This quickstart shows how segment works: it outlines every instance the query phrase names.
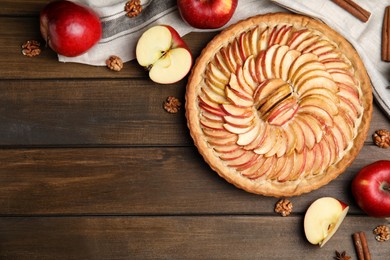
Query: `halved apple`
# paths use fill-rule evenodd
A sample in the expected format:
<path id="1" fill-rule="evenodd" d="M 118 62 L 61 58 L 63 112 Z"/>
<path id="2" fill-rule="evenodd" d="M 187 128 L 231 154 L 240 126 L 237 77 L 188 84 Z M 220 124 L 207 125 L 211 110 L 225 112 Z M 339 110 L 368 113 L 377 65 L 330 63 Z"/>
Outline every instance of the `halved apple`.
<path id="1" fill-rule="evenodd" d="M 312 244 L 319 245 L 320 247 L 324 246 L 327 241 L 334 235 L 339 227 L 343 221 L 349 210 L 349 206 L 342 202 L 334 198 L 330 197 L 323 197 L 314 201 L 309 207 L 306 212 L 304 219 L 304 230 L 307 240 Z"/>
<path id="2" fill-rule="evenodd" d="M 143 33 L 137 42 L 136 51 L 136 58 L 139 64 L 149 70 L 149 76 L 152 81 L 162 84 L 170 84 L 178 81 L 185 77 L 191 68 L 193 59 L 190 50 L 175 29 L 167 25 L 158 25 L 150 28 Z"/>

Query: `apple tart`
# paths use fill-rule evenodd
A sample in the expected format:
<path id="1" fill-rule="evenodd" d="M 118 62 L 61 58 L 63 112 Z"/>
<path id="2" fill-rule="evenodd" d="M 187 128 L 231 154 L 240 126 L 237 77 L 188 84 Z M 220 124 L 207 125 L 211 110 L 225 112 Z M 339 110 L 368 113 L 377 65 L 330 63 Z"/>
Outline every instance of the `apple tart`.
<path id="1" fill-rule="evenodd" d="M 191 135 L 198 150 L 210 167 L 226 180 L 238 187 L 252 193 L 278 197 L 285 196 L 294 196 L 314 190 L 330 182 L 343 172 L 352 162 L 362 147 L 367 134 L 371 118 L 372 106 L 372 94 L 370 81 L 363 63 L 354 48 L 342 36 L 322 22 L 302 15 L 276 13 L 252 17 L 232 25 L 213 38 L 203 50 L 196 62 L 189 77 L 186 93 L 186 116 Z"/>

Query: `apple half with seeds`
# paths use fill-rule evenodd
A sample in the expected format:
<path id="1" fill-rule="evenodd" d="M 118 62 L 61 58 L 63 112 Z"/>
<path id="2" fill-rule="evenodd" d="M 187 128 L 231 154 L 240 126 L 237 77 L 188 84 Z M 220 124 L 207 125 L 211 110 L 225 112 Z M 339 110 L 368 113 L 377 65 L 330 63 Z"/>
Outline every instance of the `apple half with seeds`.
<path id="1" fill-rule="evenodd" d="M 136 58 L 139 64 L 148 70 L 150 79 L 156 83 L 165 84 L 169 84 L 174 83 L 184 78 L 190 70 L 193 62 L 192 54 L 188 47 L 178 33 L 173 27 L 166 25 L 158 25 L 150 28 L 143 33 L 137 43 L 136 50 Z"/>
<path id="2" fill-rule="evenodd" d="M 304 231 L 307 239 L 311 244 L 318 245 L 322 248 L 328 240 L 334 235 L 346 216 L 349 210 L 349 206 L 342 202 L 334 198 L 330 197 L 323 197 L 314 201 L 309 207 L 306 212 L 304 219 Z"/>

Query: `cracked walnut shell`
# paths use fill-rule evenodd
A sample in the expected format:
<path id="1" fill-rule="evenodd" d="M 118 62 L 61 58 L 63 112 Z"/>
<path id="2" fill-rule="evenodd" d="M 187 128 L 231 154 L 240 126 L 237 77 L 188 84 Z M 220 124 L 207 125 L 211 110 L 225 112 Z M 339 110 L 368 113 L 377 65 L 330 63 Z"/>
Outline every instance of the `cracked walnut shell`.
<path id="1" fill-rule="evenodd" d="M 284 217 L 290 215 L 292 211 L 293 206 L 291 202 L 289 200 L 285 199 L 282 199 L 278 201 L 275 206 L 275 212 L 280 214 L 280 215 Z"/>
<path id="2" fill-rule="evenodd" d="M 388 226 L 384 225 L 378 225 L 373 231 L 373 232 L 376 236 L 375 239 L 380 242 L 382 242 L 386 241 L 390 239 L 390 228 Z"/>
<path id="3" fill-rule="evenodd" d="M 373 135 L 373 140 L 375 144 L 376 145 L 381 148 L 386 148 L 390 147 L 390 131 L 383 129 L 382 129 L 375 131 L 375 133 Z"/>
<path id="4" fill-rule="evenodd" d="M 21 49 L 22 47 L 22 54 L 28 57 L 32 57 L 37 56 L 41 53 L 40 44 L 41 43 L 35 40 L 29 40 L 22 44 Z"/>
<path id="5" fill-rule="evenodd" d="M 107 65 L 109 69 L 116 71 L 120 71 L 123 67 L 123 62 L 120 57 L 113 55 L 109 57 L 110 58 L 106 60 L 106 65 Z"/>
<path id="6" fill-rule="evenodd" d="M 165 102 L 164 100 L 163 106 L 166 111 L 170 113 L 176 113 L 180 110 L 181 102 L 176 98 L 172 96 L 169 96 L 166 100 Z"/>
<path id="7" fill-rule="evenodd" d="M 125 5 L 125 11 L 127 16 L 131 18 L 132 17 L 134 17 L 140 14 L 142 10 L 142 8 L 141 1 L 139 0 L 130 0 L 132 1 L 128 1 Z"/>

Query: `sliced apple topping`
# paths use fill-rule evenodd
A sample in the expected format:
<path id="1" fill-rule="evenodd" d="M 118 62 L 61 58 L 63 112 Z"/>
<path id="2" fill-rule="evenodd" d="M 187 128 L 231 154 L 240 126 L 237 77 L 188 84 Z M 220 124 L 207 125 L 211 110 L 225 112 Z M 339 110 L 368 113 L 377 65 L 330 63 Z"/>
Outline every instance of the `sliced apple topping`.
<path id="1" fill-rule="evenodd" d="M 356 136 L 359 119 L 363 112 L 363 107 L 359 83 L 354 77 L 354 69 L 346 57 L 339 52 L 337 46 L 319 33 L 306 29 L 297 29 L 290 25 L 269 26 L 263 24 L 247 29 L 216 52 L 213 59 L 207 66 L 198 96 L 200 123 L 207 141 L 221 160 L 229 167 L 233 168 L 244 177 L 259 182 L 265 180 L 279 182 L 295 181 L 304 178 L 325 174 L 329 166 L 337 163 L 346 150 L 351 148 L 351 143 Z"/>

